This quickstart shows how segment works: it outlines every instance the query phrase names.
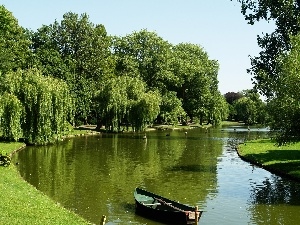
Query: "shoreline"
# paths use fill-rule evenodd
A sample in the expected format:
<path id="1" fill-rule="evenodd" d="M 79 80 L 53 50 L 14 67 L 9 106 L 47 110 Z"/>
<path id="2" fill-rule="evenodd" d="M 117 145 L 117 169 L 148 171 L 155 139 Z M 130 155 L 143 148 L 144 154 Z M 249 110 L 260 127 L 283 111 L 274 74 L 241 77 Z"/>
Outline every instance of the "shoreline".
<path id="1" fill-rule="evenodd" d="M 13 225 L 26 224 L 60 224 L 89 225 L 93 224 L 69 209 L 65 208 L 45 194 L 40 191 L 23 179 L 15 165 L 11 163 L 8 167 L 0 166 L 0 194 L 1 202 L 0 206 L 1 218 L 1 224 L 9 224 Z M 6 154 L 10 157 L 19 151 L 24 150 L 27 144 L 20 142 L 0 142 L 0 153 Z"/>
<path id="2" fill-rule="evenodd" d="M 300 171 L 295 164 L 294 160 L 296 159 L 291 160 L 287 160 L 287 158 L 283 158 L 276 161 L 274 159 L 276 156 L 278 159 L 278 154 L 283 155 L 280 152 L 291 151 L 289 146 L 277 147 L 269 138 L 269 141 L 264 140 L 248 141 L 238 145 L 234 147 L 238 155 L 242 160 L 272 173 L 281 177 L 300 182 Z M 272 162 L 271 157 L 268 161 L 265 156 L 267 154 L 273 154 L 273 161 Z M 297 149 L 291 150 L 295 152 L 300 152 L 300 147 L 299 149 L 297 145 Z M 270 148 L 270 144 L 273 144 L 272 148 Z M 270 150 L 265 151 L 265 147 Z M 247 147 L 247 153 L 244 152 Z M 260 150 L 257 150 L 257 145 Z M 285 154 L 289 154 L 288 152 Z M 263 141 L 260 143 L 258 142 Z"/>

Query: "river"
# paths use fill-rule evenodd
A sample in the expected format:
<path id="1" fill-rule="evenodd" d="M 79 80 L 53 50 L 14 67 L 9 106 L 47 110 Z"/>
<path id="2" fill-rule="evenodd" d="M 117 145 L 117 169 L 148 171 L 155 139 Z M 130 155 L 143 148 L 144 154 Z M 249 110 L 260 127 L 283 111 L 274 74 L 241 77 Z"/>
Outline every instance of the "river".
<path id="1" fill-rule="evenodd" d="M 181 130 L 171 131 L 169 136 L 167 131 L 152 131 L 146 133 L 147 139 L 143 139 L 144 134 L 105 134 L 72 138 L 51 146 L 30 146 L 14 155 L 13 161 L 18 163 L 18 169 L 22 177 L 38 189 L 66 208 L 70 209 L 95 224 L 99 224 L 102 216 L 106 214 L 108 225 L 125 224 L 138 224 L 159 225 L 160 223 L 135 215 L 133 193 L 135 187 L 139 186 L 150 191 L 192 206 L 197 206 L 204 211 L 199 224 L 204 225 L 220 224 L 224 225 L 259 224 L 299 224 L 300 198 L 300 187 L 299 183 L 282 178 L 241 160 L 230 143 L 257 138 L 267 137 L 268 133 L 266 129 L 253 128 L 249 129 L 242 127 L 224 127 L 220 129 L 207 129 L 197 128 L 185 131 Z"/>

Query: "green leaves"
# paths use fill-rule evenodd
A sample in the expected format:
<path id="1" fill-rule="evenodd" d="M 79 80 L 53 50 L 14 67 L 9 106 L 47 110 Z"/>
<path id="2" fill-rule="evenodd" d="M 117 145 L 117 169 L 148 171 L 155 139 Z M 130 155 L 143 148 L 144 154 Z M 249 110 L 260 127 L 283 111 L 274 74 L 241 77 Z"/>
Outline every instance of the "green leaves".
<path id="1" fill-rule="evenodd" d="M 121 38 L 116 38 L 113 46 L 114 54 L 117 58 L 118 62 L 116 69 L 116 74 L 121 74 L 125 73 L 130 76 L 140 77 L 147 85 L 147 89 L 153 90 L 157 89 L 163 93 L 167 88 L 169 83 L 173 82 L 175 78 L 173 73 L 170 72 L 171 54 L 171 44 L 164 40 L 155 33 L 146 30 L 142 30 L 138 32 L 134 32 L 131 34 Z M 125 66 L 125 62 L 130 61 L 130 66 Z"/>
<path id="2" fill-rule="evenodd" d="M 111 40 L 106 31 L 104 25 L 95 25 L 89 21 L 89 17 L 85 14 L 79 15 L 70 12 L 63 15 L 63 19 L 59 24 L 56 20 L 52 25 L 44 26 L 32 35 L 33 45 L 33 50 L 36 54 L 36 63 L 45 75 L 56 77 L 64 80 L 67 84 L 75 100 L 76 110 L 75 114 L 77 123 L 87 123 L 87 117 L 91 114 L 92 104 L 91 100 L 99 84 L 112 76 L 114 66 L 113 63 L 114 62 L 109 49 L 111 45 Z"/>
<path id="3" fill-rule="evenodd" d="M 158 118 L 160 123 L 174 124 L 174 125 L 178 124 L 179 119 L 184 118 L 185 118 L 186 114 L 182 106 L 182 102 L 177 98 L 176 93 L 177 92 L 169 92 L 162 96 L 162 103 L 160 107 L 160 113 Z"/>
<path id="4" fill-rule="evenodd" d="M 290 35 L 295 35 L 299 33 L 300 29 L 300 19 L 299 15 L 300 5 L 300 1 L 292 0 L 287 1 L 283 0 L 238 0 L 242 5 L 242 12 L 246 19 L 251 24 L 261 20 L 271 21 L 275 23 L 276 29 L 270 34 L 267 33 L 258 37 L 258 46 L 263 49 L 258 56 L 251 58 L 251 64 L 252 66 L 249 70 L 253 75 L 256 86 L 262 93 L 268 97 L 272 98 L 274 89 L 278 83 L 278 72 L 277 57 L 284 52 L 289 50 L 291 46 L 290 39 Z"/>
<path id="5" fill-rule="evenodd" d="M 22 136 L 28 143 L 43 144 L 55 141 L 53 137 L 62 135 L 65 125 L 70 118 L 73 118 L 72 112 L 73 108 L 72 100 L 67 85 L 63 82 L 50 77 L 44 77 L 39 70 L 35 69 L 13 72 L 4 75 L 1 79 L 0 93 L 2 93 L 0 101 L 0 112 L 1 126 L 5 138 L 17 140 Z"/>
<path id="6" fill-rule="evenodd" d="M 176 76 L 178 81 L 173 88 L 177 90 L 177 94 L 182 100 L 184 109 L 190 118 L 197 117 L 200 119 L 200 125 L 205 120 L 210 120 L 211 115 L 215 113 L 216 108 L 211 106 L 223 98 L 218 91 L 218 84 L 217 75 L 219 67 L 217 62 L 209 59 L 207 54 L 199 45 L 181 43 L 173 47 L 174 61 L 173 59 L 172 67 L 173 71 Z M 227 105 L 222 104 L 222 106 L 227 107 Z"/>
<path id="7" fill-rule="evenodd" d="M 299 129 L 300 125 L 299 117 L 300 105 L 300 88 L 299 90 L 300 82 L 300 53 L 300 36 L 298 35 L 296 36 L 291 36 L 291 50 L 281 55 L 278 59 L 278 84 L 274 90 L 274 97 L 270 100 L 269 104 L 269 108 L 273 119 L 271 126 L 274 130 L 280 130 L 277 137 L 279 144 L 284 144 L 290 142 L 300 141 Z"/>
<path id="8" fill-rule="evenodd" d="M 4 92 L 0 97 L 0 129 L 4 138 L 9 141 L 18 141 L 23 135 L 21 125 L 24 120 L 23 115 L 23 110 L 24 110 L 23 106 L 20 101 L 17 97 L 7 92 Z"/>
<path id="9" fill-rule="evenodd" d="M 105 83 L 100 91 L 98 92 L 96 97 L 98 104 L 97 112 L 104 118 L 106 127 L 110 127 L 110 131 L 120 131 L 121 124 L 125 124 L 128 129 L 129 123 L 135 131 L 142 131 L 156 118 L 159 112 L 160 101 L 160 95 L 158 92 L 146 91 L 144 82 L 137 78 L 133 78 L 125 76 L 121 76 L 112 79 Z"/>
<path id="10" fill-rule="evenodd" d="M 11 70 L 15 70 L 19 68 L 27 68 L 29 61 L 30 54 L 29 47 L 30 42 L 28 38 L 24 29 L 18 25 L 17 20 L 13 17 L 12 13 L 6 10 L 4 6 L 0 5 L 0 53 L 1 51 L 0 58 L 0 72 L 4 73 Z"/>

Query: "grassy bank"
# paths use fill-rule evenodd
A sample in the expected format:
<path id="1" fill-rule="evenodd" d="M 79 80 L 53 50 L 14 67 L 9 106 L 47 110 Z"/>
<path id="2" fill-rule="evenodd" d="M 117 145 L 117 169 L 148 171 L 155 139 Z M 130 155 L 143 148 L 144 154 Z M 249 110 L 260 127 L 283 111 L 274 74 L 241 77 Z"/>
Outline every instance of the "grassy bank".
<path id="1" fill-rule="evenodd" d="M 26 182 L 22 179 L 14 165 L 10 165 L 9 167 L 4 167 L 0 166 L 0 224 L 8 224 L 12 225 L 27 224 L 59 224 L 63 225 L 68 224 L 79 224 L 77 225 L 91 224 L 86 221 L 74 213 L 67 210 L 57 204 L 47 196 L 42 193 Z M 23 143 L 0 143 L 0 153 L 4 154 L 8 153 L 9 154 L 15 150 L 18 149 L 24 145 Z"/>
<path id="2" fill-rule="evenodd" d="M 249 141 L 244 144 L 239 145 L 237 150 L 241 158 L 252 163 L 260 166 L 272 172 L 282 176 L 286 176 L 290 178 L 295 179 L 300 181 L 300 143 L 298 143 L 286 146 L 276 146 L 274 142 L 269 139 L 263 140 L 257 140 Z"/>

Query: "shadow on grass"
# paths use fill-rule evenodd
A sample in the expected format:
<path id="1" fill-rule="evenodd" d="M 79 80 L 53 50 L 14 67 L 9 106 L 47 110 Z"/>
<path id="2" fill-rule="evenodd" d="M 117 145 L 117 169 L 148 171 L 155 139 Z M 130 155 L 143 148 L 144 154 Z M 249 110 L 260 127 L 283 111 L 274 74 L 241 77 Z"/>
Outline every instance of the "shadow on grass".
<path id="1" fill-rule="evenodd" d="M 280 150 L 276 149 L 278 150 L 269 150 L 269 151 L 265 153 L 255 154 L 248 154 L 243 157 L 241 157 L 245 160 L 262 167 L 281 176 L 287 176 L 291 178 L 296 179 L 300 181 L 300 150 Z"/>

